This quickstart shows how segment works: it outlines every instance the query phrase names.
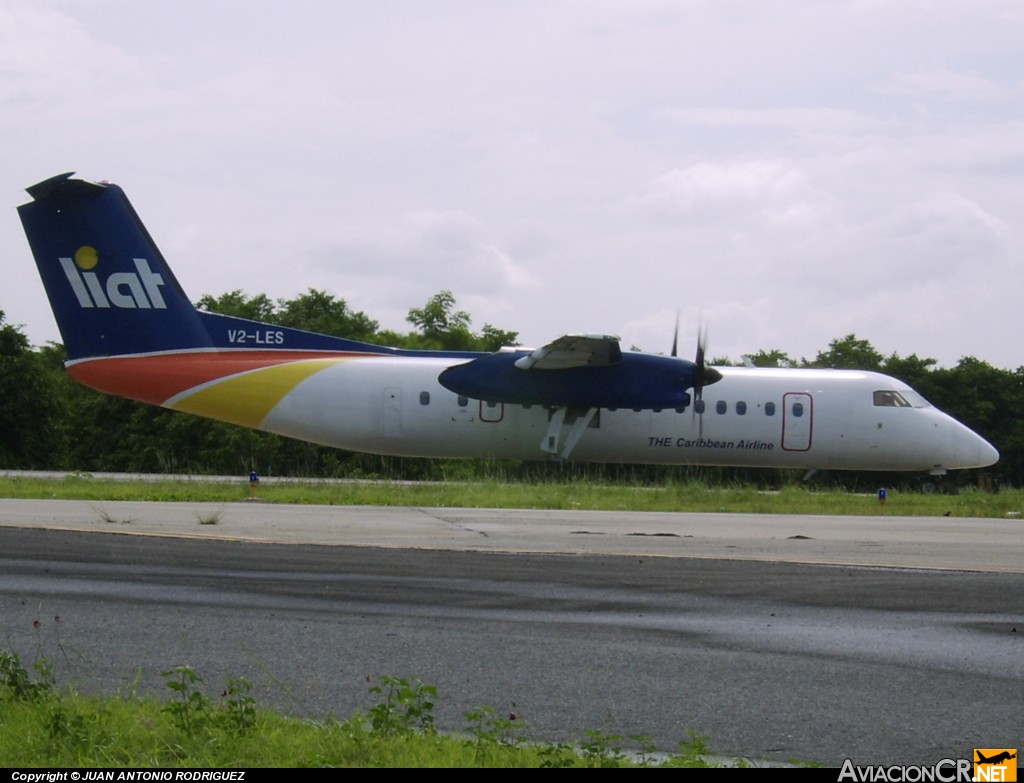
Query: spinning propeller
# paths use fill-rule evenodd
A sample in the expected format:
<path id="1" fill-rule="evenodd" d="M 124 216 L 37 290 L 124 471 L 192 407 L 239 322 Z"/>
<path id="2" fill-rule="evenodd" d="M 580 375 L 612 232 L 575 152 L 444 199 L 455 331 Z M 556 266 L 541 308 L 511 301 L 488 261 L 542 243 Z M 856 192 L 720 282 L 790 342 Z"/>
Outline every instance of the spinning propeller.
<path id="1" fill-rule="evenodd" d="M 721 373 L 714 368 L 706 365 L 705 360 L 705 348 L 707 340 L 707 330 L 704 326 L 699 332 L 697 346 L 693 384 L 695 400 L 701 400 L 703 387 L 713 384 L 722 379 Z"/>
<path id="2" fill-rule="evenodd" d="M 707 366 L 705 359 L 705 351 L 707 339 L 707 327 L 701 327 L 698 332 L 697 348 L 692 379 L 693 394 L 692 409 L 692 415 L 696 416 L 697 402 L 702 401 L 703 388 L 722 379 L 721 373 L 714 368 Z M 679 320 L 677 313 L 671 355 L 676 358 L 678 354 L 678 342 Z M 702 434 L 703 419 L 701 419 L 700 428 Z"/>

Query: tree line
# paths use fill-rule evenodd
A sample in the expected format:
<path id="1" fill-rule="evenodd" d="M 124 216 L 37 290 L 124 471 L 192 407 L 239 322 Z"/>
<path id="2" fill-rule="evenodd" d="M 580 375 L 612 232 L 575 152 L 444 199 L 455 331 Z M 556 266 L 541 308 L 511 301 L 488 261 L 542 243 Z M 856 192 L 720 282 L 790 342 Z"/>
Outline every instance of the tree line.
<path id="1" fill-rule="evenodd" d="M 0 469 L 31 469 L 212 474 L 247 474 L 250 470 L 281 475 L 328 477 L 460 478 L 487 474 L 495 466 L 467 461 L 396 458 L 345 452 L 100 394 L 70 381 L 64 370 L 64 347 L 54 343 L 34 349 L 18 327 L 8 324 L 0 310 Z M 851 335 L 835 339 L 812 359 L 795 359 L 778 349 L 760 350 L 743 358 L 756 366 L 807 367 L 875 370 L 905 381 L 934 404 L 976 431 L 1000 449 L 1001 462 L 983 472 L 987 480 L 1020 487 L 1024 478 L 1024 367 L 1005 371 L 972 356 L 961 359 L 955 367 L 941 368 L 935 359 L 881 354 L 867 341 Z M 422 307 L 411 308 L 406 319 L 414 328 L 406 333 L 380 329 L 378 322 L 329 293 L 312 289 L 292 299 L 272 300 L 264 294 L 249 296 L 237 290 L 216 297 L 205 295 L 196 304 L 200 309 L 378 344 L 405 348 L 490 351 L 517 343 L 518 333 L 487 325 L 474 332 L 470 314 L 457 308 L 453 293 L 441 290 Z M 774 482 L 779 472 L 647 466 L 591 466 L 588 475 L 623 476 L 654 482 L 681 475 Z M 501 465 L 502 476 L 529 476 L 580 470 L 571 466 L 517 463 Z M 842 477 L 846 483 L 878 483 L 876 475 Z M 717 358 L 712 364 L 735 363 Z"/>

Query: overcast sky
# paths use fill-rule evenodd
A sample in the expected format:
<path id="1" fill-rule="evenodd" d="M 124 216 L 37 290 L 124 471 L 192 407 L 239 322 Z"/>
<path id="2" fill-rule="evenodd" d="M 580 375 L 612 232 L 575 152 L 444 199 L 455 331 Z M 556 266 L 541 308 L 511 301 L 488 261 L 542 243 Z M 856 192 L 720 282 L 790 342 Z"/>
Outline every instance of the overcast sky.
<path id="1" fill-rule="evenodd" d="M 329 291 L 393 330 L 409 331 L 406 313 L 448 288 L 479 330 L 485 323 L 517 331 L 533 347 L 569 332 L 608 332 L 648 351 L 669 351 L 677 311 L 684 355 L 691 354 L 700 320 L 709 328 L 711 355 L 733 357 L 766 348 L 810 359 L 832 339 L 854 332 L 883 352 L 935 357 L 946 367 L 968 354 L 1009 370 L 1023 365 L 1024 225 L 1024 4 L 1017 0 L 597 0 L 529 2 L 323 1 L 0 0 L 0 184 L 8 207 L 0 210 L 1 310 L 37 344 L 59 338 L 15 211 L 28 185 L 65 171 L 123 186 L 191 298 L 242 289 L 288 299 L 312 287 Z"/>

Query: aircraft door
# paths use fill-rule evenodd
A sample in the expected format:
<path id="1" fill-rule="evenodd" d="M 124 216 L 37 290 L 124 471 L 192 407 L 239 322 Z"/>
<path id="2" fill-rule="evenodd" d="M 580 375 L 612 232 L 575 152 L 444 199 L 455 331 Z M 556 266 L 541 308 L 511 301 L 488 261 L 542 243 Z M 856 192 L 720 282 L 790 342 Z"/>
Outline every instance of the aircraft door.
<path id="1" fill-rule="evenodd" d="M 811 447 L 813 428 L 813 399 L 811 395 L 806 393 L 785 393 L 783 399 L 783 418 L 782 449 L 789 451 L 808 451 Z"/>
<path id="2" fill-rule="evenodd" d="M 480 401 L 479 406 L 479 414 L 481 422 L 496 423 L 501 422 L 504 417 L 504 404 L 484 401 Z"/>

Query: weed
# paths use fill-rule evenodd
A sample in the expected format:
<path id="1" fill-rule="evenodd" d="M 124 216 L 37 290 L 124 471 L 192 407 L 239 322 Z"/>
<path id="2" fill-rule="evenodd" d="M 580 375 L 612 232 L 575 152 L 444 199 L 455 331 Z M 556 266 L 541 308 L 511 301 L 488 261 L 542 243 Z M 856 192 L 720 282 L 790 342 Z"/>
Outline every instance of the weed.
<path id="1" fill-rule="evenodd" d="M 629 759 L 622 751 L 621 744 L 622 736 L 617 734 L 609 734 L 597 729 L 585 729 L 586 739 L 580 746 L 580 750 L 584 759 L 593 764 L 602 768 L 612 768 L 624 766 L 628 763 Z"/>
<path id="2" fill-rule="evenodd" d="M 527 728 L 525 722 L 514 713 L 510 712 L 508 717 L 500 717 L 494 708 L 486 706 L 481 706 L 463 714 L 468 723 L 466 730 L 469 735 L 474 738 L 478 750 L 485 745 L 499 745 L 512 746 L 525 739 Z"/>
<path id="3" fill-rule="evenodd" d="M 639 764 L 643 766 L 648 766 L 653 763 L 657 748 L 653 740 L 649 737 L 642 735 L 630 735 L 626 738 L 638 748 L 634 753 Z"/>
<path id="4" fill-rule="evenodd" d="M 220 716 L 220 723 L 228 732 L 236 736 L 247 733 L 255 727 L 257 714 L 255 698 L 251 694 L 252 685 L 243 678 L 230 678 L 222 695 L 226 700 L 224 709 Z"/>
<path id="5" fill-rule="evenodd" d="M 116 517 L 103 508 L 94 509 L 103 522 L 109 524 L 130 524 L 136 520 L 129 517 L 127 518 L 120 518 Z"/>
<path id="6" fill-rule="evenodd" d="M 256 699 L 251 695 L 252 685 L 243 678 L 229 678 L 225 689 L 221 695 L 225 700 L 222 710 L 215 710 L 209 698 L 202 693 L 201 688 L 204 679 L 189 666 L 183 665 L 160 674 L 165 678 L 167 687 L 176 693 L 178 698 L 163 706 L 162 711 L 169 716 L 176 729 L 187 736 L 191 737 L 215 727 L 232 736 L 239 737 L 250 732 L 255 727 L 257 720 Z"/>
<path id="7" fill-rule="evenodd" d="M 163 707 L 153 699 L 138 698 L 132 686 L 129 695 L 111 699 L 81 697 L 54 685 L 53 668 L 45 661 L 27 669 L 13 652 L 0 650 L 0 757 L 22 766 L 282 766 L 309 764 L 337 766 L 470 766 L 495 767 L 540 766 L 545 768 L 643 766 L 678 767 L 708 767 L 706 740 L 695 734 L 679 745 L 679 753 L 657 758 L 651 740 L 631 735 L 624 741 L 640 751 L 623 751 L 621 735 L 587 730 L 584 743 L 535 743 L 525 738 L 526 725 L 514 712 L 501 714 L 488 706 L 465 712 L 471 742 L 465 736 L 449 738 L 435 732 L 433 712 L 437 688 L 416 681 L 381 675 L 369 690 L 381 699 L 373 708 L 342 723 L 334 718 L 319 722 L 289 718 L 256 708 L 249 683 L 241 678 L 230 679 L 218 707 L 201 692 L 203 680 L 190 666 L 179 666 L 161 674 L 175 697 Z"/>
<path id="8" fill-rule="evenodd" d="M 15 653 L 5 650 L 0 652 L 0 693 L 6 693 L 8 699 L 15 701 L 36 703 L 42 701 L 53 693 L 55 686 L 54 667 L 45 659 L 40 659 L 33 666 L 40 679 L 34 681 L 21 662 L 19 656 Z"/>
<path id="9" fill-rule="evenodd" d="M 64 700 L 55 702 L 49 711 L 45 723 L 48 736 L 53 741 L 70 749 L 84 749 L 96 744 L 92 739 L 89 722 L 83 714 L 72 710 Z"/>
<path id="10" fill-rule="evenodd" d="M 689 739 L 680 741 L 678 747 L 678 753 L 666 760 L 664 766 L 673 767 L 708 767 L 712 765 L 706 760 L 710 752 L 705 738 L 692 731 L 688 731 Z M 745 766 L 745 764 L 737 762 L 737 766 Z"/>
<path id="11" fill-rule="evenodd" d="M 579 766 L 580 758 L 577 748 L 569 743 L 552 743 L 539 748 L 540 768 L 571 768 Z"/>
<path id="12" fill-rule="evenodd" d="M 378 677 L 380 684 L 371 686 L 369 692 L 378 696 L 383 696 L 383 700 L 369 709 L 370 722 L 373 730 L 386 735 L 392 735 L 414 732 L 431 733 L 435 732 L 433 710 L 437 692 L 436 686 L 428 685 L 416 679 L 408 680 L 385 675 Z"/>
<path id="13" fill-rule="evenodd" d="M 166 686 L 177 694 L 179 698 L 166 704 L 162 711 L 169 715 L 177 729 L 188 736 L 192 736 L 210 722 L 210 701 L 200 690 L 203 680 L 190 666 L 180 665 L 169 671 L 161 672 L 161 676 L 165 678 Z"/>
<path id="14" fill-rule="evenodd" d="M 217 525 L 219 522 L 223 514 L 223 509 L 219 509 L 213 512 L 202 514 L 195 513 L 197 521 L 199 525 Z"/>

